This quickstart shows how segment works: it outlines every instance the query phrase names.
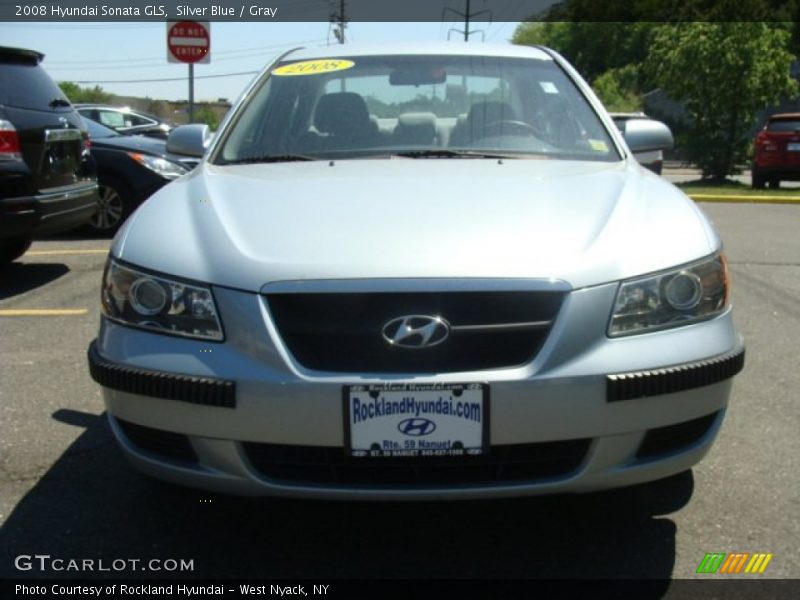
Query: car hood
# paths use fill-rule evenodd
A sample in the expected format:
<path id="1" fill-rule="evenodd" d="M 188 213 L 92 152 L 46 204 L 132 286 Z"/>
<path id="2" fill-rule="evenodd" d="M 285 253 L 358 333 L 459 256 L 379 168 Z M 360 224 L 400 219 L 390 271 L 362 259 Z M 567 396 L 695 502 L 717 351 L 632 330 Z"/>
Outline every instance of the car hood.
<path id="1" fill-rule="evenodd" d="M 111 253 L 127 261 L 162 272 L 255 292 L 268 283 L 280 281 L 379 278 L 541 278 L 562 280 L 576 288 L 622 279 L 692 261 L 719 249 L 721 241 L 702 213 L 675 187 L 630 161 L 612 163 L 538 160 L 437 159 L 376 159 L 233 166 L 204 165 L 161 190 L 140 208 L 117 235 Z"/>
<path id="2" fill-rule="evenodd" d="M 169 155 L 166 150 L 166 141 L 142 135 L 120 135 L 101 138 L 91 138 L 92 145 L 101 148 L 106 148 L 124 151 L 138 152 L 150 155 L 168 158 L 177 162 L 177 157 Z"/>

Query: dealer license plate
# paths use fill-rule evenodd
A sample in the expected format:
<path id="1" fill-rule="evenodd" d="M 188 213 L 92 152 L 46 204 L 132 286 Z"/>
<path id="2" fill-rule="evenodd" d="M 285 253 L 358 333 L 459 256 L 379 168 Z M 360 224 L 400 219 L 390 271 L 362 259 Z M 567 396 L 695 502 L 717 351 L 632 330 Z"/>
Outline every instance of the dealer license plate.
<path id="1" fill-rule="evenodd" d="M 343 390 L 346 448 L 350 455 L 358 457 L 437 457 L 477 455 L 487 452 L 489 447 L 489 388 L 487 384 L 471 383 L 467 384 L 411 384 L 355 385 L 345 386 Z"/>

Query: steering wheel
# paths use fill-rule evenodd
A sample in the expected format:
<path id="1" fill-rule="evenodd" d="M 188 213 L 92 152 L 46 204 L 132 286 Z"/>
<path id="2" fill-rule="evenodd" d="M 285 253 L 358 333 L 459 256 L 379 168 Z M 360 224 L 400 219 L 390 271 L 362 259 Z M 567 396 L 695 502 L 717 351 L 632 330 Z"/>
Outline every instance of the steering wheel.
<path id="1" fill-rule="evenodd" d="M 501 120 L 486 124 L 482 132 L 482 137 L 486 138 L 501 135 L 507 135 L 530 136 L 539 137 L 539 132 L 535 127 L 526 122 L 518 120 Z"/>

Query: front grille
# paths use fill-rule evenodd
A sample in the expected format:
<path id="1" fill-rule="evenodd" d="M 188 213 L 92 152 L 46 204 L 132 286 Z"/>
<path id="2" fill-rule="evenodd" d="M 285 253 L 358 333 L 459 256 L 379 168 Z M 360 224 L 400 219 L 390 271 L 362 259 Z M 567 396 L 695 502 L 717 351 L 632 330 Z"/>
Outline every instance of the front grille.
<path id="1" fill-rule="evenodd" d="M 549 333 L 564 296 L 562 292 L 453 292 L 415 293 L 321 293 L 269 294 L 267 301 L 280 336 L 296 360 L 306 368 L 321 371 L 371 373 L 440 373 L 492 369 L 522 365 L 533 359 Z M 390 321 L 409 315 L 424 315 L 443 318 L 451 325 L 450 336 L 438 345 L 422 348 L 407 348 L 392 346 L 383 338 L 384 328 Z"/>
<path id="2" fill-rule="evenodd" d="M 394 485 L 409 485 L 434 488 L 446 485 L 500 485 L 504 483 L 518 483 L 567 477 L 580 466 L 588 450 L 591 439 L 576 439 L 564 441 L 493 446 L 488 454 L 460 458 L 446 457 L 402 458 L 356 458 L 348 456 L 341 447 L 296 446 L 255 443 L 243 443 L 246 454 L 254 468 L 269 479 L 291 483 L 330 484 L 355 485 L 378 488 Z"/>
<path id="3" fill-rule="evenodd" d="M 168 458 L 176 461 L 193 463 L 197 463 L 197 457 L 187 436 L 182 434 L 150 428 L 122 420 L 116 419 L 117 424 L 131 443 L 138 448 L 161 458 Z"/>
<path id="4" fill-rule="evenodd" d="M 719 415 L 715 412 L 704 417 L 673 425 L 649 430 L 646 434 L 636 455 L 637 459 L 646 460 L 687 449 L 705 436 Z"/>

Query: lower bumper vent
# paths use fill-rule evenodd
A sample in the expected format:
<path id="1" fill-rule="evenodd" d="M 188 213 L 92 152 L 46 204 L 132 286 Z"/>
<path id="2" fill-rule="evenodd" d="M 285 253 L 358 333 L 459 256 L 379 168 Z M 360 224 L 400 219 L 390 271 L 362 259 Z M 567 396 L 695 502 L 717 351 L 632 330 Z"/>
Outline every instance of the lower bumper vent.
<path id="1" fill-rule="evenodd" d="M 252 466 L 264 476 L 274 480 L 297 483 L 358 485 L 377 488 L 395 485 L 409 485 L 434 488 L 440 485 L 496 485 L 506 483 L 518 483 L 566 477 L 572 474 L 582 463 L 590 445 L 590 438 L 564 441 L 499 446 L 492 447 L 488 454 L 461 458 L 443 457 L 407 458 L 354 458 L 346 455 L 341 447 L 323 447 L 244 443 L 244 448 Z"/>
<path id="2" fill-rule="evenodd" d="M 707 416 L 678 424 L 649 430 L 646 434 L 636 456 L 637 459 L 646 460 L 681 451 L 689 448 L 703 438 L 708 432 L 716 420 L 719 413 L 715 412 Z"/>
<path id="3" fill-rule="evenodd" d="M 182 434 L 155 429 L 117 419 L 115 420 L 124 434 L 133 445 L 140 449 L 160 457 L 182 462 L 194 463 L 198 462 L 197 456 L 187 436 Z"/>

